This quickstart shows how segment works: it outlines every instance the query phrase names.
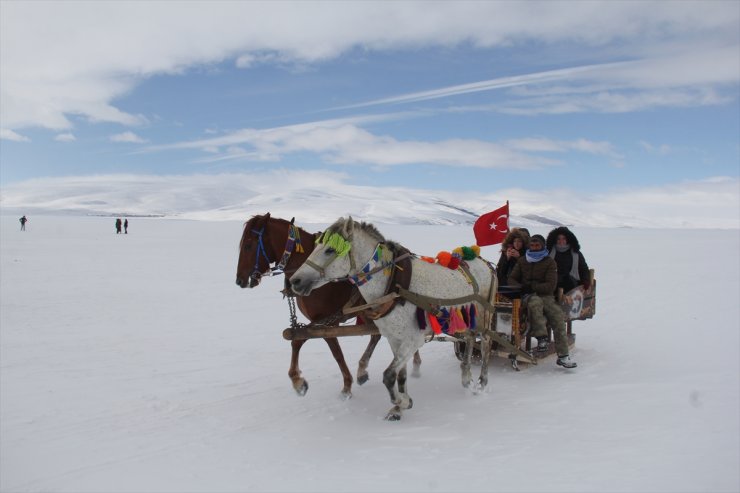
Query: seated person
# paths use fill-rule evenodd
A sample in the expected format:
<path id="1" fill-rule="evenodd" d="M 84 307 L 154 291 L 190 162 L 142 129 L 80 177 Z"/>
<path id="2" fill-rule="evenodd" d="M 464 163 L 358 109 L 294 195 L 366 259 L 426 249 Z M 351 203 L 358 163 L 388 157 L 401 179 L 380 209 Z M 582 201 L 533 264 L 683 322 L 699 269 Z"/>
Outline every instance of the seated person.
<path id="1" fill-rule="evenodd" d="M 508 280 L 509 285 L 519 287 L 525 303 L 531 328 L 531 334 L 538 339 L 537 349 L 542 351 L 547 349 L 549 342 L 547 323 L 552 326 L 558 358 L 556 364 L 568 368 L 573 368 L 577 366 L 576 362 L 570 359 L 564 314 L 554 298 L 557 280 L 557 268 L 555 262 L 548 254 L 545 244 L 545 239 L 540 235 L 535 235 L 530 238 L 529 247 L 524 256 L 519 258 Z"/>
<path id="2" fill-rule="evenodd" d="M 575 235 L 566 227 L 562 226 L 554 229 L 548 234 L 546 246 L 549 251 L 549 256 L 553 258 L 557 266 L 558 277 L 556 291 L 557 293 L 557 288 L 562 288 L 564 293 L 567 293 L 579 285 L 583 285 L 587 291 L 590 287 L 590 277 L 589 268 L 583 255 L 580 251 L 580 245 Z"/>
<path id="3" fill-rule="evenodd" d="M 502 243 L 501 254 L 500 258 L 497 264 L 497 274 L 499 285 L 498 291 L 507 296 L 512 298 L 520 296 L 518 290 L 513 290 L 508 287 L 508 278 L 519 258 L 524 256 L 529 240 L 529 235 L 527 230 L 523 228 L 513 228 L 507 235 Z"/>

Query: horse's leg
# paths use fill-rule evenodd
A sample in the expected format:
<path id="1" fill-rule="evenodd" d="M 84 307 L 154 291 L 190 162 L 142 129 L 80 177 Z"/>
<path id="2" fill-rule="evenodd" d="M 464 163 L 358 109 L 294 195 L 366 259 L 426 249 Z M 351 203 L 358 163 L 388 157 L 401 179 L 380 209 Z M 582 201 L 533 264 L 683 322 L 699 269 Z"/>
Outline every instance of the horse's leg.
<path id="1" fill-rule="evenodd" d="M 408 394 L 406 388 L 406 363 L 411 357 L 416 348 L 408 344 L 401 344 L 398 348 L 391 344 L 394 354 L 394 359 L 385 371 L 383 375 L 383 381 L 387 388 L 392 402 L 394 405 L 388 412 L 385 419 L 391 421 L 396 421 L 401 419 L 403 410 L 412 408 L 413 402 Z M 398 392 L 396 392 L 395 387 L 396 381 L 398 384 Z"/>
<path id="2" fill-rule="evenodd" d="M 361 385 L 365 383 L 369 378 L 367 370 L 368 364 L 369 366 L 369 361 L 381 337 L 378 333 L 374 335 L 371 335 L 368 345 L 359 362 L 357 376 L 357 382 Z"/>
<path id="3" fill-rule="evenodd" d="M 460 365 L 461 369 L 461 378 L 463 387 L 468 388 L 472 382 L 471 363 L 473 348 L 475 341 L 475 332 L 471 329 L 466 332 L 465 337 L 466 345 L 463 359 Z"/>
<path id="4" fill-rule="evenodd" d="M 383 373 L 383 382 L 389 393 L 390 401 L 395 405 L 389 411 L 384 419 L 391 421 L 396 421 L 401 419 L 402 411 L 397 404 L 398 400 L 396 394 L 395 386 L 397 379 L 397 371 L 395 367 L 396 359 L 395 357 L 394 359 L 388 367 Z"/>
<path id="5" fill-rule="evenodd" d="M 479 386 L 482 391 L 488 385 L 488 367 L 491 354 L 491 350 L 492 340 L 490 330 L 487 330 L 482 333 L 481 342 L 481 370 L 479 380 Z"/>
<path id="6" fill-rule="evenodd" d="M 306 338 L 301 340 L 292 340 L 291 343 L 292 353 L 289 374 L 294 389 L 299 396 L 304 396 L 308 389 L 307 381 L 301 376 L 301 372 L 299 368 L 299 355 L 301 347 L 306 342 Z"/>
<path id="7" fill-rule="evenodd" d="M 341 394 L 346 400 L 352 397 L 351 389 L 353 381 L 351 373 L 347 365 L 341 348 L 337 338 L 325 338 L 326 343 L 328 344 L 335 359 L 339 367 L 343 377 L 344 385 Z"/>
<path id="8" fill-rule="evenodd" d="M 413 401 L 408 394 L 406 389 L 407 371 L 406 364 L 399 372 L 397 381 L 399 394 L 400 394 L 403 406 L 401 407 L 404 409 L 411 409 L 413 406 Z"/>
<path id="9" fill-rule="evenodd" d="M 493 317 L 497 317 L 497 314 L 486 311 L 483 318 L 484 324 L 481 333 L 481 370 L 478 384 L 480 389 L 485 389 L 488 383 L 488 367 L 491 355 L 491 350 L 493 334 L 495 330 L 495 321 Z"/>
<path id="10" fill-rule="evenodd" d="M 418 350 L 414 353 L 413 360 L 413 367 L 412 374 L 411 372 L 412 377 L 420 377 L 420 367 L 422 362 L 419 351 Z"/>

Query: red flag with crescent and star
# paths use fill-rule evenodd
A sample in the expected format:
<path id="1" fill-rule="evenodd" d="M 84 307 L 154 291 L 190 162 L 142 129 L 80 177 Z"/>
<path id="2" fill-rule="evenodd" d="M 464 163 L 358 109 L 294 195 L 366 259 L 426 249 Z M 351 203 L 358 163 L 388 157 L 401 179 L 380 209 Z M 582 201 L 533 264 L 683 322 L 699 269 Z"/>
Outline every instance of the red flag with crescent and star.
<path id="1" fill-rule="evenodd" d="M 477 245 L 482 246 L 493 245 L 502 243 L 509 231 L 508 218 L 509 220 L 509 202 L 507 201 L 505 205 L 495 210 L 480 216 L 476 221 L 473 227 Z"/>

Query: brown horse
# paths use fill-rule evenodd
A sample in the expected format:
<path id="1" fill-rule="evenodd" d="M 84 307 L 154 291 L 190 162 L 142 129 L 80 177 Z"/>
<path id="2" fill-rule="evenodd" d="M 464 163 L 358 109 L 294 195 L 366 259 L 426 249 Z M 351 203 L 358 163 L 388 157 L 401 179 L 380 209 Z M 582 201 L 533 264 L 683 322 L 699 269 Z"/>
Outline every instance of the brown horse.
<path id="1" fill-rule="evenodd" d="M 245 225 L 240 245 L 240 252 L 237 269 L 236 284 L 243 288 L 252 288 L 258 285 L 262 276 L 276 272 L 271 269 L 271 264 L 275 263 L 285 272 L 288 280 L 314 249 L 315 235 L 295 226 L 292 221 L 272 217 L 268 214 L 251 217 Z M 328 283 L 308 296 L 297 298 L 298 308 L 307 319 L 313 322 L 319 321 L 339 313 L 344 305 L 349 301 L 354 288 L 349 282 Z M 309 386 L 299 370 L 299 352 L 306 340 L 291 340 L 292 354 L 289 376 L 298 395 L 305 395 Z M 343 376 L 344 384 L 341 394 L 347 398 L 351 397 L 351 388 L 353 380 L 337 338 L 324 339 L 329 346 Z M 372 334 L 368 346 L 359 363 L 357 378 L 359 385 L 368 381 L 367 367 L 371 356 L 381 336 Z M 297 243 L 302 246 L 303 252 L 296 248 Z"/>

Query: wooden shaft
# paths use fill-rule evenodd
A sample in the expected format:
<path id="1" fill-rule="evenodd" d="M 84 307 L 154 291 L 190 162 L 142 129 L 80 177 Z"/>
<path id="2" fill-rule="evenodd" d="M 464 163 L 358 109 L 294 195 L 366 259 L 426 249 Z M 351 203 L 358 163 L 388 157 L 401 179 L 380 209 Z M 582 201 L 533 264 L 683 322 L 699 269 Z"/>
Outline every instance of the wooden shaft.
<path id="1" fill-rule="evenodd" d="M 350 336 L 374 335 L 379 334 L 378 328 L 373 324 L 363 324 L 363 325 L 329 326 L 290 328 L 283 330 L 283 336 L 285 340 L 299 340 L 321 338 L 328 338 Z"/>

